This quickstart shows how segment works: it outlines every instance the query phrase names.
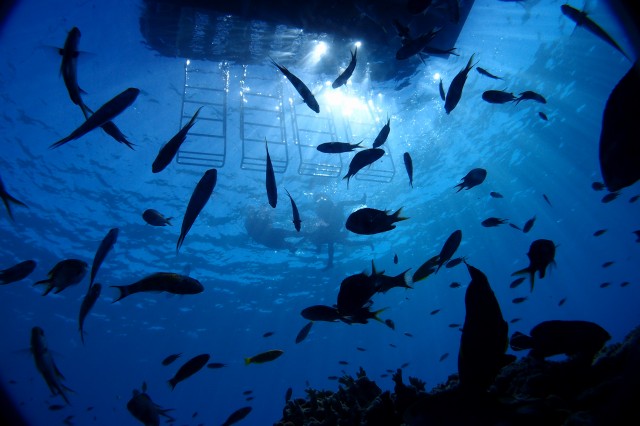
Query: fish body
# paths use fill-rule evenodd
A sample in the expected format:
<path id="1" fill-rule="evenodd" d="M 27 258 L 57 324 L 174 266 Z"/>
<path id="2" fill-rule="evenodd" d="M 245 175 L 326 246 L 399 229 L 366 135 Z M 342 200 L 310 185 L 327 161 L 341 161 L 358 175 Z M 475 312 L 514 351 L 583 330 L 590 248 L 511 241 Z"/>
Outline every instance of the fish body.
<path id="1" fill-rule="evenodd" d="M 110 286 L 118 289 L 121 294 L 112 302 L 114 303 L 132 294 L 143 292 L 164 292 L 183 295 L 190 294 L 197 294 L 203 292 L 204 288 L 200 282 L 190 277 L 176 273 L 158 272 L 146 277 L 132 284 L 124 286 Z"/>
<path id="2" fill-rule="evenodd" d="M 440 78 L 439 85 L 439 93 L 442 100 L 443 101 L 447 100 L 446 99 L 446 95 L 444 89 L 442 78 Z"/>
<path id="3" fill-rule="evenodd" d="M 468 190 L 476 186 L 481 184 L 485 179 L 487 175 L 487 170 L 480 168 L 474 168 L 469 172 L 462 178 L 462 182 L 455 186 L 454 188 L 459 188 L 457 192 L 463 189 Z"/>
<path id="4" fill-rule="evenodd" d="M 285 352 L 281 350 L 270 350 L 265 352 L 258 354 L 254 356 L 245 358 L 245 365 L 253 364 L 257 364 L 269 362 L 274 360 L 281 356 Z"/>
<path id="5" fill-rule="evenodd" d="M 395 223 L 409 218 L 400 216 L 402 208 L 399 209 L 394 213 L 389 216 L 388 211 L 384 211 L 371 208 L 362 208 L 350 214 L 346 222 L 346 229 L 357 234 L 364 235 L 371 235 L 389 231 L 396 228 Z"/>
<path id="6" fill-rule="evenodd" d="M 516 304 L 520 304 L 526 301 L 528 299 L 525 295 L 525 297 L 517 297 L 513 299 L 512 298 L 512 303 Z"/>
<path id="7" fill-rule="evenodd" d="M 103 239 L 94 257 L 94 258 L 90 274 L 90 281 L 89 288 L 93 285 L 95 278 L 100 267 L 106 256 L 116 243 L 119 232 L 119 228 L 112 228 Z"/>
<path id="8" fill-rule="evenodd" d="M 272 59 L 270 58 L 272 64 L 278 68 L 285 76 L 289 80 L 296 90 L 301 96 L 310 109 L 317 113 L 321 111 L 318 103 L 312 93 L 306 85 L 296 76 L 292 73 L 285 67 L 278 64 Z"/>
<path id="9" fill-rule="evenodd" d="M 88 268 L 88 264 L 82 260 L 74 259 L 67 259 L 57 263 L 50 271 L 47 279 L 36 282 L 34 285 L 43 284 L 47 285 L 47 288 L 43 294 L 44 297 L 55 288 L 54 294 L 57 294 L 69 286 L 77 284 L 83 279 L 86 274 Z"/>
<path id="10" fill-rule="evenodd" d="M 447 262 L 445 265 L 446 268 L 452 268 L 466 261 L 466 257 L 457 257 L 459 258 L 455 258 Z"/>
<path id="11" fill-rule="evenodd" d="M 153 226 L 162 226 L 171 225 L 170 220 L 174 218 L 170 218 L 172 217 L 167 218 L 156 210 L 152 209 L 148 209 L 143 212 L 142 216 L 144 221 L 149 224 Z"/>
<path id="12" fill-rule="evenodd" d="M 357 52 L 357 45 L 355 51 L 351 53 L 351 60 L 349 64 L 345 70 L 340 74 L 332 84 L 332 88 L 336 89 L 343 85 L 345 85 L 353 73 L 356 65 L 357 59 L 356 60 Z"/>
<path id="13" fill-rule="evenodd" d="M 297 232 L 298 231 L 299 232 L 301 228 L 301 222 L 299 212 L 295 202 L 291 196 L 286 188 L 285 189 L 285 190 L 291 202 L 293 219 L 292 221 Z"/>
<path id="14" fill-rule="evenodd" d="M 222 425 L 223 426 L 230 426 L 237 423 L 238 422 L 248 416 L 248 414 L 252 411 L 252 407 L 246 406 L 248 407 L 243 407 L 235 411 L 230 415 L 229 416 Z"/>
<path id="15" fill-rule="evenodd" d="M 195 123 L 200 111 L 204 107 L 200 106 L 196 111 L 188 123 L 184 126 L 161 148 L 152 164 L 152 173 L 158 173 L 165 169 L 171 162 L 186 139 L 188 133 Z"/>
<path id="16" fill-rule="evenodd" d="M 533 291 L 534 284 L 535 272 L 538 272 L 540 278 L 545 278 L 546 268 L 550 265 L 555 264 L 554 260 L 556 247 L 552 240 L 540 239 L 534 241 L 530 246 L 529 251 L 527 255 L 531 264 L 526 268 L 515 272 L 511 275 L 529 274 L 531 282 L 531 291 Z"/>
<path id="17" fill-rule="evenodd" d="M 210 354 L 201 354 L 192 358 L 182 365 L 176 373 L 168 382 L 172 390 L 174 390 L 176 385 L 181 382 L 190 377 L 202 369 L 206 365 L 210 358 Z"/>
<path id="18" fill-rule="evenodd" d="M 136 390 L 134 390 L 132 398 L 127 403 L 127 409 L 134 417 L 146 426 L 160 426 L 160 416 L 164 416 L 170 421 L 176 421 L 166 413 L 173 409 L 165 409 L 154 403 L 144 389 L 142 393 Z"/>
<path id="19" fill-rule="evenodd" d="M 510 339 L 510 347 L 516 351 L 530 349 L 529 355 L 539 359 L 561 354 L 570 356 L 579 355 L 585 355 L 591 358 L 600 350 L 611 337 L 607 331 L 597 324 L 587 321 L 552 320 L 542 322 L 534 327 L 530 332 L 530 337 L 517 331 Z"/>
<path id="20" fill-rule="evenodd" d="M 372 164 L 379 159 L 384 155 L 384 150 L 377 148 L 373 148 L 369 149 L 365 149 L 355 154 L 349 165 L 348 173 L 342 178 L 347 180 L 347 188 L 350 178 L 352 177 L 358 172 L 365 167 Z"/>
<path id="21" fill-rule="evenodd" d="M 608 230 L 604 229 L 602 229 L 595 231 L 592 235 L 597 237 L 603 235 Z"/>
<path id="22" fill-rule="evenodd" d="M 65 392 L 71 390 L 62 383 L 64 377 L 57 367 L 49 350 L 47 344 L 43 329 L 37 326 L 32 328 L 31 337 L 31 347 L 30 349 L 35 361 L 36 367 L 48 386 L 53 395 L 60 395 L 69 406 L 70 403 Z"/>
<path id="23" fill-rule="evenodd" d="M 508 223 L 508 219 L 504 219 L 493 217 L 491 217 L 486 219 L 481 222 L 482 226 L 487 227 L 494 227 L 498 226 L 502 224 Z"/>
<path id="24" fill-rule="evenodd" d="M 311 321 L 305 325 L 299 332 L 296 337 L 295 342 L 296 344 L 300 343 L 304 340 L 305 340 L 309 333 L 312 327 L 313 323 L 313 321 Z"/>
<path id="25" fill-rule="evenodd" d="M 84 92 L 79 86 L 77 80 L 77 59 L 79 55 L 78 49 L 81 32 L 77 27 L 73 27 L 68 33 L 63 47 L 59 52 L 62 57 L 60 72 L 62 76 L 70 98 L 74 104 L 79 106 L 86 118 L 88 114 L 88 108 L 84 103 L 81 96 Z"/>
<path id="26" fill-rule="evenodd" d="M 102 287 L 98 282 L 90 286 L 82 302 L 79 314 L 79 330 L 81 338 L 81 341 L 84 345 L 84 334 L 83 327 L 85 319 L 88 314 L 95 304 L 101 293 Z"/>
<path id="27" fill-rule="evenodd" d="M 586 12 L 577 9 L 567 4 L 562 4 L 561 9 L 562 13 L 570 19 L 575 22 L 577 26 L 581 26 L 583 27 L 613 47 L 629 60 L 631 60 L 627 54 L 622 49 L 608 33 L 602 29 L 599 25 L 589 18 Z"/>
<path id="28" fill-rule="evenodd" d="M 548 119 L 547 115 L 543 112 L 538 112 L 538 116 L 544 121 L 548 121 Z"/>
<path id="29" fill-rule="evenodd" d="M 304 309 L 301 312 L 302 317 L 311 321 L 316 321 L 335 322 L 340 320 L 340 314 L 336 308 L 324 305 L 314 305 Z"/>
<path id="30" fill-rule="evenodd" d="M 226 364 L 222 363 L 209 363 L 207 366 L 207 368 L 213 369 L 217 369 L 222 368 L 226 366 Z"/>
<path id="31" fill-rule="evenodd" d="M 521 93 L 520 92 L 519 98 L 515 99 L 515 103 L 517 104 L 523 100 L 532 100 L 540 103 L 545 104 L 547 103 L 546 99 L 541 95 L 535 92 L 531 91 L 526 91 Z"/>
<path id="32" fill-rule="evenodd" d="M 505 91 L 493 90 L 488 90 L 482 93 L 482 99 L 488 103 L 497 104 L 502 104 L 515 101 L 518 99 L 514 94 Z"/>
<path id="33" fill-rule="evenodd" d="M 403 156 L 405 167 L 410 181 L 410 185 L 413 189 L 413 164 L 412 159 L 409 153 L 405 152 Z"/>
<path id="34" fill-rule="evenodd" d="M 431 42 L 439 30 L 433 30 L 426 33 L 420 35 L 414 39 L 408 38 L 403 39 L 403 45 L 397 50 L 396 55 L 396 60 L 405 60 L 413 56 L 422 52 L 425 47 Z"/>
<path id="35" fill-rule="evenodd" d="M 52 144 L 50 148 L 57 148 L 72 140 L 78 139 L 84 135 L 110 121 L 121 113 L 134 102 L 138 95 L 140 90 L 136 88 L 128 88 L 103 105 L 90 116 L 86 120 L 86 121 L 66 137 Z"/>
<path id="36" fill-rule="evenodd" d="M 527 277 L 519 277 L 511 282 L 509 286 L 511 289 L 518 287 L 519 285 L 523 283 L 526 278 Z"/>
<path id="37" fill-rule="evenodd" d="M 19 281 L 29 276 L 33 271 L 38 264 L 33 260 L 28 260 L 19 263 L 6 269 L 0 271 L 0 285 L 8 284 Z"/>
<path id="38" fill-rule="evenodd" d="M 448 237 L 443 246 L 439 255 L 438 254 L 437 267 L 436 272 L 453 257 L 461 242 L 462 236 L 462 230 L 456 230 Z"/>
<path id="39" fill-rule="evenodd" d="M 468 270 L 472 280 L 466 289 L 465 302 L 466 313 L 462 331 L 458 361 L 458 369 L 461 387 L 471 391 L 484 392 L 492 383 L 495 377 L 506 361 L 505 355 L 508 345 L 508 324 L 503 318 L 499 304 L 485 274 L 476 268 L 467 264 Z"/>
<path id="40" fill-rule="evenodd" d="M 376 137 L 373 143 L 372 148 L 377 148 L 385 143 L 387 139 L 390 132 L 390 119 L 389 117 L 387 122 L 379 132 L 379 133 Z"/>
<path id="41" fill-rule="evenodd" d="M 177 242 L 176 252 L 179 250 L 187 234 L 201 211 L 204 207 L 211 196 L 217 180 L 217 169 L 209 169 L 204 174 L 196 186 L 189 201 L 182 223 L 180 236 Z"/>
<path id="42" fill-rule="evenodd" d="M 503 80 L 503 78 L 497 76 L 480 67 L 476 67 L 476 71 L 480 74 L 492 79 Z"/>
<path id="43" fill-rule="evenodd" d="M 265 138 L 266 156 L 266 189 L 268 197 L 268 201 L 272 208 L 275 208 L 277 204 L 277 188 L 274 171 L 268 149 L 267 142 Z"/>
<path id="44" fill-rule="evenodd" d="M 525 223 L 522 230 L 523 230 L 524 233 L 528 233 L 532 228 L 535 222 L 536 218 L 536 216 L 534 216 Z"/>
<path id="45" fill-rule="evenodd" d="M 28 208 L 28 206 L 11 195 L 7 191 L 1 178 L 0 179 L 0 196 L 7 211 L 11 220 L 14 220 L 10 205 L 11 203 L 22 206 Z"/>
<path id="46" fill-rule="evenodd" d="M 551 207 L 552 205 L 547 195 L 545 194 L 543 194 L 543 198 Z"/>
<path id="47" fill-rule="evenodd" d="M 369 302 L 371 298 L 377 291 L 375 281 L 368 275 L 364 273 L 361 273 L 349 276 L 342 280 L 337 298 L 337 311 L 340 316 L 346 316 L 355 313 Z"/>
<path id="48" fill-rule="evenodd" d="M 499 199 L 504 198 L 503 195 L 497 192 L 492 192 L 494 191 L 490 192 L 490 196 L 493 198 Z"/>
<path id="49" fill-rule="evenodd" d="M 474 67 L 473 60 L 475 54 L 474 53 L 469 60 L 465 68 L 460 71 L 454 78 L 451 83 L 447 92 L 445 102 L 445 110 L 448 115 L 456 107 L 460 100 L 462 95 L 464 85 L 466 81 L 469 71 Z"/>
<path id="50" fill-rule="evenodd" d="M 175 353 L 177 354 L 172 354 L 165 357 L 161 363 L 164 366 L 168 366 L 181 356 L 181 353 Z"/>
<path id="51" fill-rule="evenodd" d="M 351 152 L 355 149 L 360 147 L 361 142 L 357 144 L 352 144 L 345 142 L 328 142 L 320 144 L 316 148 L 319 152 L 328 153 L 340 153 Z"/>

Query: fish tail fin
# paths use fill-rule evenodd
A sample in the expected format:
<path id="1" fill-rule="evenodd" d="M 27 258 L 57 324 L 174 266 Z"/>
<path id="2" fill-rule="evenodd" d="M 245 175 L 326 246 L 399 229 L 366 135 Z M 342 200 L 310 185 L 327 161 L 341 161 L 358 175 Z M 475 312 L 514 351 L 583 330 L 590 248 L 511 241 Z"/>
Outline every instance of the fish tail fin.
<path id="1" fill-rule="evenodd" d="M 520 332 L 515 332 L 512 336 L 509 342 L 511 349 L 515 351 L 530 349 L 533 347 L 533 340 L 531 337 L 524 334 Z"/>
<path id="2" fill-rule="evenodd" d="M 59 147 L 63 145 L 72 140 L 72 138 L 68 137 L 66 137 L 50 145 L 49 149 L 54 149 Z"/>
<path id="3" fill-rule="evenodd" d="M 47 287 L 42 295 L 42 296 L 46 296 L 50 292 L 52 291 L 53 287 L 51 279 L 48 279 L 44 280 L 38 281 L 33 284 L 33 286 L 40 285 L 47 285 Z"/>
<path id="4" fill-rule="evenodd" d="M 126 297 L 130 294 L 127 288 L 127 286 L 110 286 L 113 288 L 117 288 L 115 289 L 119 290 L 119 294 L 117 298 L 115 299 L 114 299 L 112 303 L 115 303 L 121 300 Z"/>
<path id="5" fill-rule="evenodd" d="M 468 62 L 466 68 L 466 70 L 470 70 L 475 66 L 477 65 L 479 61 L 477 61 L 474 65 L 473 60 L 475 56 L 475 53 L 473 53 Z"/>
<path id="6" fill-rule="evenodd" d="M 248 358 L 244 358 L 244 362 L 246 366 L 247 365 L 251 364 L 252 361 L 250 357 Z"/>
<path id="7" fill-rule="evenodd" d="M 412 284 L 413 286 L 413 274 L 411 274 L 408 272 L 412 269 L 410 268 L 403 273 L 405 288 L 412 289 L 413 289 Z"/>
<path id="8" fill-rule="evenodd" d="M 373 314 L 372 319 L 384 324 L 384 320 L 382 320 L 379 316 L 382 312 L 388 309 L 389 308 L 383 308 L 371 313 Z"/>
<path id="9" fill-rule="evenodd" d="M 511 276 L 528 274 L 530 276 L 531 286 L 531 292 L 533 291 L 534 285 L 535 274 L 535 270 L 530 269 L 530 266 L 526 268 L 522 269 L 511 274 Z"/>
<path id="10" fill-rule="evenodd" d="M 92 111 L 86 106 L 82 100 L 80 100 L 79 105 L 80 108 L 85 118 L 85 120 L 89 118 L 90 114 L 89 113 L 93 114 L 93 111 Z M 86 93 L 81 88 L 80 90 L 82 93 Z"/>
<path id="11" fill-rule="evenodd" d="M 169 224 L 167 225 L 172 226 L 171 222 L 170 221 L 175 218 L 171 217 L 168 217 L 170 218 L 166 218 L 166 224 Z"/>
<path id="12" fill-rule="evenodd" d="M 459 189 L 455 192 L 459 192 L 463 189 L 464 183 L 460 183 L 453 187 L 454 189 L 457 188 Z"/>
<path id="13" fill-rule="evenodd" d="M 177 242 L 176 249 L 176 253 L 177 255 L 179 251 L 181 246 L 183 243 L 185 236 L 185 235 L 181 233 Z"/>
<path id="14" fill-rule="evenodd" d="M 174 378 L 167 380 L 168 385 L 170 386 L 172 391 L 174 390 L 177 383 Z"/>
<path id="15" fill-rule="evenodd" d="M 402 217 L 400 216 L 402 209 L 402 207 L 401 207 L 392 215 L 393 221 L 394 222 L 402 221 L 405 220 L 410 219 L 407 217 Z"/>

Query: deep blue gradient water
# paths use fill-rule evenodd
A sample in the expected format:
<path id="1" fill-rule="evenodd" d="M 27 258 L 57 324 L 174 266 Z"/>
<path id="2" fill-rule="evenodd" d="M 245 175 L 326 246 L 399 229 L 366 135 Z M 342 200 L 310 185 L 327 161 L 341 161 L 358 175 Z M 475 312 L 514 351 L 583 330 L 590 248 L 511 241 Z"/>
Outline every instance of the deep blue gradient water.
<path id="1" fill-rule="evenodd" d="M 624 189 L 616 200 L 605 204 L 590 184 L 602 180 L 598 162 L 598 141 L 604 105 L 611 90 L 630 67 L 629 61 L 605 43 L 575 25 L 560 12 L 561 1 L 507 2 L 476 0 L 456 45 L 460 57 L 432 58 L 417 67 L 409 85 L 396 91 L 399 81 L 371 81 L 366 72 L 396 59 L 376 57 L 363 38 L 356 69 L 349 86 L 334 90 L 329 85 L 337 75 L 314 72 L 313 57 L 286 57 L 287 39 L 274 39 L 277 52 L 263 51 L 263 65 L 187 63 L 188 57 L 162 57 L 144 44 L 139 25 L 141 3 L 127 1 L 26 1 L 18 3 L 0 30 L 0 174 L 7 191 L 30 207 L 13 206 L 15 223 L 0 211 L 0 270 L 32 258 L 38 267 L 23 281 L 0 287 L 0 377 L 21 411 L 32 425 L 59 424 L 71 414 L 74 425 L 139 425 L 125 408 L 133 390 L 145 383 L 156 404 L 173 409 L 176 424 L 221 424 L 233 410 L 249 404 L 254 409 L 242 424 L 272 424 L 280 418 L 288 386 L 301 398 L 306 387 L 335 390 L 338 384 L 327 377 L 354 373 L 361 365 L 383 390 L 394 387 L 386 371 L 408 363 L 404 373 L 425 380 L 429 389 L 456 372 L 460 334 L 457 324 L 464 322 L 464 291 L 470 279 L 464 266 L 443 269 L 408 290 L 396 289 L 375 296 L 373 306 L 395 322 L 395 331 L 373 320 L 367 325 L 317 322 L 305 342 L 294 344 L 295 335 L 306 323 L 299 312 L 309 305 L 335 303 L 340 283 L 348 275 L 371 271 L 371 262 L 391 276 L 417 267 L 438 252 L 451 232 L 462 229 L 463 241 L 457 253 L 487 275 L 507 321 L 519 318 L 508 330 L 528 332 L 535 324 L 548 319 L 586 319 L 602 325 L 617 343 L 640 322 L 639 245 L 636 241 L 640 204 L 628 201 L 640 192 L 637 185 Z M 150 167 L 160 147 L 180 129 L 186 66 L 228 73 L 226 156 L 213 194 L 176 255 L 175 247 L 186 205 L 206 167 L 173 163 L 163 172 L 153 175 Z M 274 57 L 305 81 L 316 95 L 322 108 L 317 120 L 333 116 L 342 135 L 342 117 L 366 124 L 353 142 L 369 146 L 388 117 L 392 120 L 386 155 L 373 167 L 393 176 L 387 182 L 342 178 L 353 154 L 343 154 L 339 178 L 299 174 L 301 164 L 326 158 L 299 148 L 293 137 L 289 96 L 299 113 L 308 113 L 289 83 L 275 72 L 266 55 Z M 113 121 L 136 146 L 131 151 L 98 130 L 54 150 L 48 148 L 83 122 L 79 108 L 71 103 L 59 72 L 60 60 L 57 51 L 74 25 L 82 31 L 77 75 L 86 103 L 95 109 L 129 86 L 143 91 L 134 104 Z M 341 230 L 332 267 L 327 269 L 327 246 L 316 247 L 308 233 L 318 225 L 317 198 L 322 195 L 346 206 L 338 211 L 343 219 L 361 205 L 395 212 L 399 207 L 408 219 L 389 232 L 364 237 Z M 271 157 L 287 170 L 276 169 L 279 197 L 276 209 L 268 207 L 264 179 L 264 144 L 241 145 L 240 102 L 258 102 L 240 94 L 272 91 L 283 83 L 286 151 L 274 130 L 253 130 L 255 139 L 269 138 Z M 104 291 L 85 322 L 85 345 L 80 342 L 77 318 L 89 278 L 57 295 L 42 297 L 43 287 L 33 287 L 60 259 L 79 258 L 90 264 L 101 240 L 111 227 L 120 229 L 119 239 L 97 274 Z M 203 283 L 205 291 L 197 295 L 136 294 L 112 305 L 118 291 L 107 286 L 129 284 L 158 271 L 187 274 Z M 71 394 L 71 406 L 52 412 L 47 406 L 64 402 L 50 394 L 29 353 L 29 337 L 33 326 L 41 326 Z M 527 266 L 529 244 L 540 237 L 557 243 L 556 266 L 530 290 L 527 283 L 510 290 L 511 273 Z M 492 81 L 472 69 L 458 107 L 448 116 L 437 91 L 440 76 L 447 86 L 473 53 L 480 66 L 505 79 Z M 249 236 L 245 224 L 249 213 L 268 215 L 273 227 L 286 230 L 289 247 L 273 250 Z M 202 353 L 211 354 L 211 361 L 228 364 L 223 369 L 204 369 L 172 390 L 166 383 L 185 360 Z M 589 13 L 629 53 L 632 46 L 605 1 L 590 1 Z M 490 105 L 480 97 L 488 89 L 539 92 L 549 103 Z M 475 166 L 489 171 L 484 184 L 458 193 L 452 188 Z M 527 235 L 509 226 L 486 228 L 480 222 L 493 215 L 520 226 L 536 215 L 535 226 Z M 174 218 L 170 227 L 151 227 L 140 216 L 150 207 Z M 283 349 L 284 355 L 271 363 L 244 366 L 244 358 L 271 349 Z M 295 233 L 284 187 L 293 195 L 302 216 L 302 232 Z M 329 46 L 326 53 L 347 66 L 349 46 Z M 401 159 L 405 151 L 413 156 L 414 184 L 411 189 Z M 203 109 L 202 117 L 220 117 L 222 111 L 214 106 Z M 252 155 L 263 161 L 253 170 L 241 166 Z M 172 352 L 183 355 L 167 368 L 160 362 Z M 511 299 L 527 296 L 525 303 L 513 304 Z M 490 197 L 491 190 L 503 194 L 502 200 Z"/>

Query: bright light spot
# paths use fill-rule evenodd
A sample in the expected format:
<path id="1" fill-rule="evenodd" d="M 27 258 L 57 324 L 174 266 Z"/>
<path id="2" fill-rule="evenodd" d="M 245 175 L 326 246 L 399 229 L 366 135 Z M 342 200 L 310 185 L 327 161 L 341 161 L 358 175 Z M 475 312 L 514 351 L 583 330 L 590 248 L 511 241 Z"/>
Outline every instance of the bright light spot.
<path id="1" fill-rule="evenodd" d="M 360 48 L 362 44 L 359 40 L 358 42 L 355 43 L 355 46 L 358 48 Z"/>
<path id="2" fill-rule="evenodd" d="M 327 104 L 339 111 L 341 111 L 342 115 L 346 117 L 350 117 L 356 114 L 361 114 L 364 116 L 368 113 L 366 104 L 360 99 L 354 96 L 350 96 L 339 90 L 332 90 L 324 93 L 323 97 Z"/>
<path id="3" fill-rule="evenodd" d="M 440 73 L 436 73 L 433 75 L 433 79 L 435 80 L 439 80 L 441 77 Z"/>
<path id="4" fill-rule="evenodd" d="M 186 64 L 188 67 L 190 65 L 190 61 L 191 60 L 187 59 Z"/>
<path id="5" fill-rule="evenodd" d="M 326 53 L 328 48 L 326 43 L 321 41 L 319 41 L 314 50 L 314 55 L 322 56 L 322 55 Z"/>

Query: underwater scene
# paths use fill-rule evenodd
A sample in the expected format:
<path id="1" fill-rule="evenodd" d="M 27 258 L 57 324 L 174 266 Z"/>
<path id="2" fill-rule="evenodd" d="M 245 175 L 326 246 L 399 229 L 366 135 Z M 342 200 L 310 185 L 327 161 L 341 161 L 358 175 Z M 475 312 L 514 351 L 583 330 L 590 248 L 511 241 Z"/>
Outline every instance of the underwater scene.
<path id="1" fill-rule="evenodd" d="M 594 425 L 639 424 L 640 325 L 640 132 L 636 116 L 640 87 L 637 16 L 621 2 L 533 0 L 259 1 L 145 0 L 22 0 L 0 5 L 0 198 L 0 289 L 2 425 Z"/>

